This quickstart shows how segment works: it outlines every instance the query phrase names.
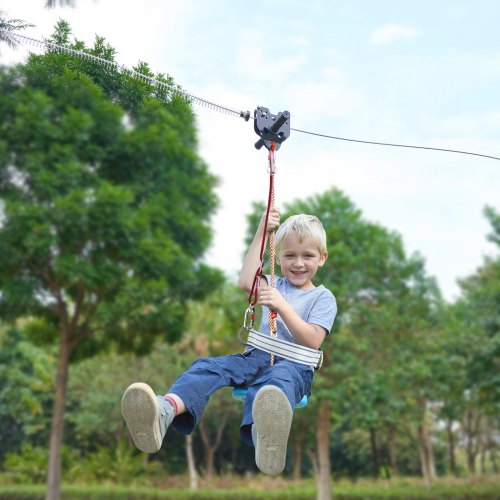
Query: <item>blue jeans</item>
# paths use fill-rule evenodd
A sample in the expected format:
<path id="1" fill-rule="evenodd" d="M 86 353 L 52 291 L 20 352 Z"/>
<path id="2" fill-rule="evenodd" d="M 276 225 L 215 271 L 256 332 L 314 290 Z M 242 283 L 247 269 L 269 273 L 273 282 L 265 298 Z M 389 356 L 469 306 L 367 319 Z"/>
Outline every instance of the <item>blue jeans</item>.
<path id="1" fill-rule="evenodd" d="M 191 434 L 198 423 L 208 402 L 210 395 L 222 387 L 248 387 L 248 392 L 244 406 L 244 412 L 240 430 L 241 437 L 246 444 L 253 445 L 251 436 L 252 414 L 252 405 L 256 392 L 263 386 L 268 384 L 277 386 L 285 393 L 293 410 L 303 396 L 310 394 L 314 373 L 312 368 L 275 356 L 274 366 L 270 367 L 270 354 L 255 349 L 247 353 L 199 359 L 192 364 L 188 370 L 178 377 L 168 392 L 175 394 L 180 397 L 186 406 L 187 412 L 177 416 L 173 421 L 173 427 L 179 432 L 186 435 Z"/>

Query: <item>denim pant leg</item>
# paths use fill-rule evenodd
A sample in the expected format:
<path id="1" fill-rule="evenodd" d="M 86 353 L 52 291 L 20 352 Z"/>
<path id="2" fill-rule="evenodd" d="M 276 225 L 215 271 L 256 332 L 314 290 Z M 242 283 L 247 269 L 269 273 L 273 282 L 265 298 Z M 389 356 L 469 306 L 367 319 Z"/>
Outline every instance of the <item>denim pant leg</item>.
<path id="1" fill-rule="evenodd" d="M 179 396 L 186 406 L 187 411 L 174 418 L 172 425 L 179 432 L 186 435 L 190 435 L 198 423 L 208 402 L 210 395 L 219 389 L 228 386 L 234 387 L 245 386 L 255 379 L 259 372 L 259 361 L 251 356 L 240 354 L 210 358 L 202 358 L 195 361 L 186 372 L 179 376 L 168 391 Z"/>
<path id="2" fill-rule="evenodd" d="M 289 361 L 275 356 L 275 362 L 272 368 L 269 364 L 269 354 L 260 352 L 260 354 L 264 355 L 267 361 L 267 365 L 263 368 L 259 376 L 249 386 L 245 403 L 244 414 L 240 429 L 240 434 L 243 440 L 246 444 L 253 445 L 251 434 L 251 427 L 253 423 L 252 410 L 253 401 L 258 390 L 265 385 L 274 385 L 280 388 L 284 392 L 288 399 L 293 410 L 300 401 L 304 395 L 310 395 L 314 372 L 310 367 Z"/>

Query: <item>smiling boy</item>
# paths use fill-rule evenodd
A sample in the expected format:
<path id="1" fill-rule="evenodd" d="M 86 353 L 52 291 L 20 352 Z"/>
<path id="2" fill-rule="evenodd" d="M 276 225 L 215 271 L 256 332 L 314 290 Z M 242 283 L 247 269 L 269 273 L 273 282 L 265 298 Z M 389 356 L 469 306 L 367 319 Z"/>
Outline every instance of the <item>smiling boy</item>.
<path id="1" fill-rule="evenodd" d="M 183 434 L 190 435 L 198 423 L 212 393 L 223 387 L 248 387 L 240 430 L 243 441 L 255 447 L 255 460 L 258 467 L 264 474 L 275 475 L 281 473 L 285 466 L 287 445 L 294 409 L 304 395 L 310 395 L 315 364 L 298 362 L 276 354 L 271 365 L 269 353 L 249 345 L 243 354 L 198 359 L 173 384 L 165 396 L 156 396 L 148 385 L 140 382 L 127 387 L 122 399 L 122 412 L 136 446 L 142 451 L 153 453 L 159 450 L 167 429 L 170 425 Z M 265 214 L 261 220 L 242 267 L 238 284 L 248 294 L 252 288 L 256 269 L 260 269 L 260 248 L 265 231 L 270 232 L 279 227 L 275 240 L 277 260 L 284 277 L 277 277 L 275 287 L 268 286 L 268 276 L 261 280 L 259 299 L 263 312 L 259 332 L 270 343 L 269 308 L 277 313 L 277 339 L 295 348 L 316 352 L 332 328 L 337 309 L 335 296 L 322 285 L 315 286 L 312 281 L 319 267 L 323 266 L 327 258 L 326 233 L 320 221 L 314 216 L 302 214 L 290 217 L 280 227 L 280 212 L 271 208 L 266 229 Z"/>
<path id="2" fill-rule="evenodd" d="M 280 212 L 273 207 L 269 214 L 267 232 L 272 231 L 279 227 L 275 237 L 276 263 L 281 266 L 282 277 L 278 277 L 274 287 L 269 286 L 269 277 L 260 285 L 259 302 L 263 307 L 259 332 L 270 335 L 269 310 L 277 312 L 277 338 L 309 349 L 319 349 L 325 337 L 332 328 L 337 309 L 335 296 L 322 285 L 315 286 L 312 281 L 318 269 L 324 265 L 328 256 L 325 230 L 317 217 L 304 214 L 291 216 L 280 227 Z M 270 475 L 279 474 L 285 466 L 287 442 L 293 415 L 293 409 L 304 395 L 310 395 L 314 371 L 311 367 L 276 356 L 274 365 L 268 369 L 264 369 L 260 376 L 249 388 L 247 400 L 253 397 L 251 433 L 256 450 L 255 461 L 260 470 Z M 242 267 L 239 284 L 246 293 L 251 290 L 255 270 L 259 265 L 259 250 L 265 227 L 265 215 L 263 215 Z M 242 436 L 245 431 L 245 416 L 242 427 Z M 245 352 L 251 354 L 252 350 L 247 348 Z"/>

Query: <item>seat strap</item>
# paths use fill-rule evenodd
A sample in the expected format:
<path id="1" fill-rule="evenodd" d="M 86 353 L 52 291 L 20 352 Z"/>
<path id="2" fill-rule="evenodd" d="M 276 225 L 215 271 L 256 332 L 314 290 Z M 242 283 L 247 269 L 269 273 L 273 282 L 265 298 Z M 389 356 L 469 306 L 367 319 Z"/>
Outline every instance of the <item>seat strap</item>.
<path id="1" fill-rule="evenodd" d="M 251 346 L 263 351 L 286 359 L 292 361 L 312 367 L 317 370 L 321 367 L 323 359 L 323 352 L 281 339 L 275 338 L 261 333 L 250 328 L 246 344 L 241 341 L 244 345 Z"/>

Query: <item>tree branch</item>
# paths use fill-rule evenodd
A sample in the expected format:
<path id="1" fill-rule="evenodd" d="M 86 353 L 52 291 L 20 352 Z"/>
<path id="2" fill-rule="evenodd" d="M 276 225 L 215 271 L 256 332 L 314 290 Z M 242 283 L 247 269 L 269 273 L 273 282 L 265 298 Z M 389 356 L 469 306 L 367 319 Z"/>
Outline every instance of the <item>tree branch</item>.
<path id="1" fill-rule="evenodd" d="M 92 318 L 94 315 L 100 303 L 99 296 L 97 301 L 90 307 L 82 324 L 78 329 L 75 324 L 75 329 L 78 333 L 71 338 L 70 345 L 70 351 L 72 351 L 83 339 L 87 338 L 90 334 L 88 327 Z"/>
<path id="2" fill-rule="evenodd" d="M 78 287 L 78 289 L 73 316 L 69 325 L 69 333 L 70 335 L 74 332 L 78 322 L 79 317 L 85 294 L 84 287 L 80 284 Z"/>

